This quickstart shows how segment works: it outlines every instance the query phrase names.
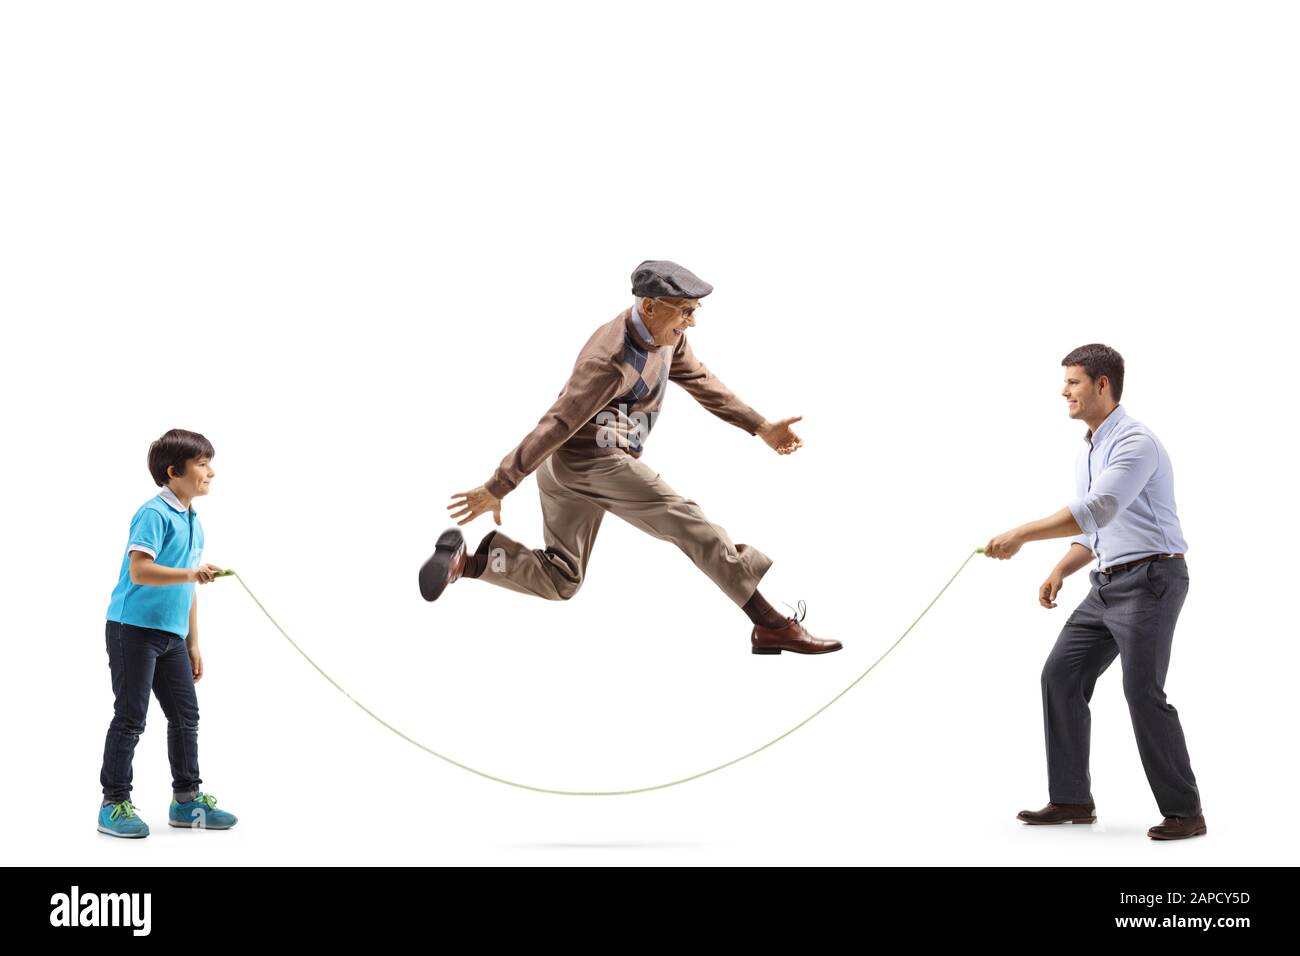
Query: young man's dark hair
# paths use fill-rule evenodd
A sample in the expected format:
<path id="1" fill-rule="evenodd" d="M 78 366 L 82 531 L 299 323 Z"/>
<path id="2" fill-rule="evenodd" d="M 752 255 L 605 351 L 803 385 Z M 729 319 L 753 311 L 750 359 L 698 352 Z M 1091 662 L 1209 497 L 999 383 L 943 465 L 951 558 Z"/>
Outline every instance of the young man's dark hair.
<path id="1" fill-rule="evenodd" d="M 212 444 L 201 434 L 181 429 L 172 429 L 151 444 L 148 453 L 148 465 L 151 476 L 159 487 L 167 485 L 170 477 L 168 473 L 169 466 L 174 466 L 178 474 L 183 474 L 188 460 L 199 457 L 214 458 L 214 450 Z"/>
<path id="2" fill-rule="evenodd" d="M 1069 353 L 1062 361 L 1062 366 L 1066 367 L 1076 365 L 1083 367 L 1088 376 L 1094 380 L 1104 375 L 1109 381 L 1113 400 L 1118 404 L 1122 394 L 1124 374 L 1124 362 L 1122 356 L 1115 350 L 1103 344 L 1096 343 L 1082 346 Z"/>

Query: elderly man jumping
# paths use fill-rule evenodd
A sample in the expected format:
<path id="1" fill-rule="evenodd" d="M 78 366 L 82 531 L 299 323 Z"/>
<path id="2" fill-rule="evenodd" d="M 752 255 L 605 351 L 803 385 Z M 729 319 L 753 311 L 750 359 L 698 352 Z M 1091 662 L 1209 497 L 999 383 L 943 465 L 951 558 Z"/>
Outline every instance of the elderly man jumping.
<path id="1" fill-rule="evenodd" d="M 686 335 L 712 286 L 671 261 L 644 261 L 632 273 L 633 304 L 594 331 L 580 351 L 571 374 L 554 404 L 482 486 L 452 495 L 451 517 L 461 525 L 490 512 L 499 526 L 502 499 L 535 469 L 544 522 L 544 548 L 530 549 L 494 528 L 470 555 L 457 527 L 444 531 L 418 576 L 422 596 L 432 602 L 458 578 L 473 578 L 549 600 L 568 600 L 580 589 L 603 516 L 610 512 L 649 534 L 677 545 L 752 620 L 751 647 L 754 654 L 825 653 L 841 649 L 840 641 L 815 638 L 801 624 L 806 610 L 801 600 L 796 615 L 780 615 L 756 589 L 772 560 L 752 545 L 733 543 L 725 529 L 709 520 L 696 502 L 677 493 L 641 457 L 645 441 L 655 424 L 669 381 L 677 383 L 715 416 L 760 438 L 779 454 L 791 454 L 803 444 L 790 427 L 801 415 L 770 422 L 728 389 L 695 355 Z"/>

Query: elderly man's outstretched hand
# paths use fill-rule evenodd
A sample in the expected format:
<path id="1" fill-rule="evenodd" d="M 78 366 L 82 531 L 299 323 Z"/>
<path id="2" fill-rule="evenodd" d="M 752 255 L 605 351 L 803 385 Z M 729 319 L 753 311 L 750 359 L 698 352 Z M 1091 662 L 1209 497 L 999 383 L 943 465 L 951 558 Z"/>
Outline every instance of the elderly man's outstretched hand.
<path id="1" fill-rule="evenodd" d="M 448 506 L 448 510 L 460 508 L 450 516 L 454 519 L 466 515 L 463 520 L 457 521 L 458 525 L 463 525 L 482 514 L 490 512 L 494 514 L 496 525 L 501 525 L 500 509 L 501 500 L 486 490 L 482 485 L 470 491 L 457 493 L 452 496 L 454 502 Z"/>
<path id="2" fill-rule="evenodd" d="M 789 454 L 802 446 L 802 441 L 789 427 L 791 423 L 801 420 L 803 416 L 799 415 L 773 422 L 766 422 L 758 428 L 756 433 L 771 447 L 781 454 Z"/>

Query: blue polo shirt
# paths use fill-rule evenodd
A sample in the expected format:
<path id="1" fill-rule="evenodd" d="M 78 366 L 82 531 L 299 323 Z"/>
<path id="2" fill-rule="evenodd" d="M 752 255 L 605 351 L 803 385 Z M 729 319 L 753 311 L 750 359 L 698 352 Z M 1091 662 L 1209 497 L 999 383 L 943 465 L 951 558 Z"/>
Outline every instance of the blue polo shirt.
<path id="1" fill-rule="evenodd" d="M 158 565 L 176 568 L 193 568 L 199 565 L 204 543 L 202 526 L 193 507 L 184 508 L 169 487 L 164 487 L 161 492 L 139 508 L 132 519 L 117 585 L 113 592 L 107 614 L 107 620 L 166 631 L 184 638 L 188 636 L 189 620 L 195 585 L 191 582 L 162 586 L 135 584 L 130 580 L 130 551 L 142 551 L 152 556 Z"/>

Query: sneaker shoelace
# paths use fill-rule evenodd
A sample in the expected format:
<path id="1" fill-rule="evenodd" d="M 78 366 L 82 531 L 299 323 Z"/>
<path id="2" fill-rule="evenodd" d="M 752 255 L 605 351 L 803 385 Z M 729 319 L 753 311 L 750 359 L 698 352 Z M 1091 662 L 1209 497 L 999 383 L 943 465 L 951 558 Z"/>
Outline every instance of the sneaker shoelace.
<path id="1" fill-rule="evenodd" d="M 194 803 L 201 804 L 209 810 L 213 809 L 217 802 L 215 796 L 200 792 L 196 796 Z"/>
<path id="2" fill-rule="evenodd" d="M 110 820 L 114 820 L 120 815 L 130 818 L 136 817 L 135 809 L 130 800 L 125 800 L 114 805 L 110 816 Z"/>

